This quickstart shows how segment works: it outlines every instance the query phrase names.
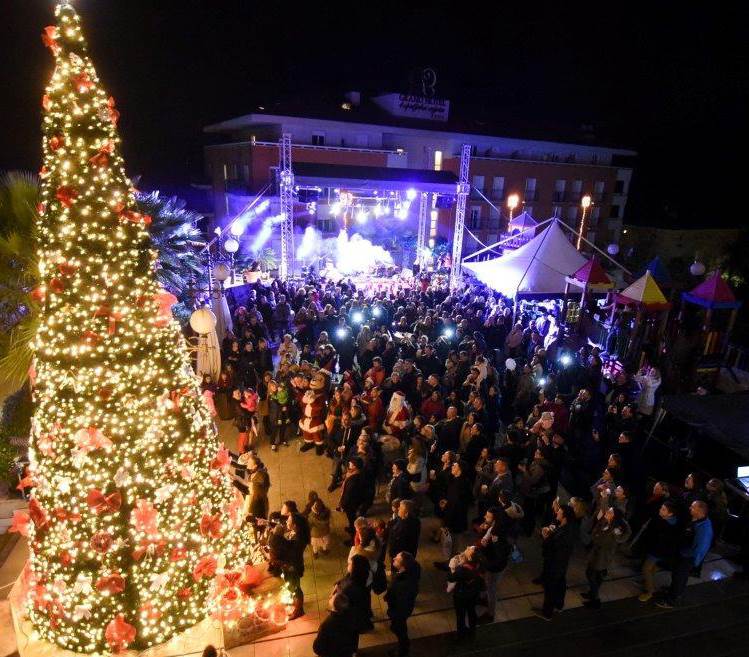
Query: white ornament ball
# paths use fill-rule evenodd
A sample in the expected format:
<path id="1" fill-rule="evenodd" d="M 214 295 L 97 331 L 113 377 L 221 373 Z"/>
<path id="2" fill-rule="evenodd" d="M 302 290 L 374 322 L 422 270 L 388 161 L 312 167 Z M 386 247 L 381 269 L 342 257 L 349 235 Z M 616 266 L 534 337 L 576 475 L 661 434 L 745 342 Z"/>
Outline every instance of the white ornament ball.
<path id="1" fill-rule="evenodd" d="M 706 269 L 704 264 L 698 261 L 692 263 L 689 269 L 690 273 L 694 276 L 702 276 L 705 272 Z"/>
<path id="2" fill-rule="evenodd" d="M 208 334 L 215 328 L 217 319 L 214 313 L 209 308 L 199 308 L 192 313 L 189 322 L 191 327 L 199 334 Z"/>
<path id="3" fill-rule="evenodd" d="M 229 266 L 225 263 L 220 263 L 215 266 L 214 270 L 214 276 L 217 280 L 221 282 L 226 281 L 230 277 L 231 273 Z"/>
<path id="4" fill-rule="evenodd" d="M 224 242 L 224 248 L 226 252 L 231 253 L 236 253 L 239 248 L 239 243 L 236 239 L 230 238 Z"/>
<path id="5" fill-rule="evenodd" d="M 613 256 L 618 254 L 620 249 L 619 250 L 619 245 L 615 243 L 612 243 L 607 246 L 607 250 L 608 254 Z"/>
<path id="6" fill-rule="evenodd" d="M 512 358 L 508 358 L 505 362 L 505 366 L 507 370 L 512 371 L 516 369 L 517 365 L 516 361 Z"/>

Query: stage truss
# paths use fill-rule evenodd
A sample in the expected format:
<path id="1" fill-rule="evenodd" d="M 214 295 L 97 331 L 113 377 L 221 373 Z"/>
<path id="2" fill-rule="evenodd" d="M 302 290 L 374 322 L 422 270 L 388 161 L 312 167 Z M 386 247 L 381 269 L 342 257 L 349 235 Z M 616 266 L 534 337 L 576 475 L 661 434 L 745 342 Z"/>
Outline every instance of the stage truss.
<path id="1" fill-rule="evenodd" d="M 291 133 L 283 133 L 280 143 L 279 194 L 282 218 L 281 227 L 281 253 L 279 269 L 279 276 L 281 280 L 285 280 L 293 275 L 294 257 L 294 178 L 292 167 L 291 140 Z"/>
<path id="2" fill-rule="evenodd" d="M 469 175 L 471 148 L 470 144 L 463 144 L 461 151 L 460 173 L 458 187 L 453 238 L 453 246 L 449 285 L 451 292 L 456 290 L 461 286 L 463 236 L 465 224 L 465 214 L 467 197 L 470 190 Z"/>

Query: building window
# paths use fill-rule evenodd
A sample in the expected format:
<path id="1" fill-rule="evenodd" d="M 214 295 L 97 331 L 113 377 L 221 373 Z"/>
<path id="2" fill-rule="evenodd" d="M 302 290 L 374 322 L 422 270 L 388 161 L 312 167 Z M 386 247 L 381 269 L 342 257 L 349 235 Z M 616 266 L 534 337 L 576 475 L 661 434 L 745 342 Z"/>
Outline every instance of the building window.
<path id="1" fill-rule="evenodd" d="M 536 178 L 526 178 L 525 183 L 525 192 L 524 196 L 526 201 L 532 201 L 536 200 L 537 196 L 536 182 Z"/>
<path id="2" fill-rule="evenodd" d="M 503 200 L 505 192 L 505 178 L 502 176 L 494 176 L 492 186 L 492 195 L 493 199 L 498 200 Z"/>
<path id="3" fill-rule="evenodd" d="M 578 207 L 575 205 L 567 207 L 567 219 L 571 222 L 576 222 L 578 215 Z"/>
<path id="4" fill-rule="evenodd" d="M 439 149 L 434 152 L 434 171 L 442 171 L 442 166 L 443 154 Z"/>
<path id="5" fill-rule="evenodd" d="M 600 206 L 594 206 L 591 213 L 591 218 L 592 222 L 596 222 L 599 220 L 600 216 Z"/>
<path id="6" fill-rule="evenodd" d="M 469 212 L 468 227 L 473 230 L 480 229 L 481 219 L 481 206 L 471 206 Z"/>
<path id="7" fill-rule="evenodd" d="M 474 175 L 472 179 L 472 184 L 474 188 L 479 190 L 483 192 L 485 183 L 485 177 L 482 175 Z"/>
<path id="8" fill-rule="evenodd" d="M 615 182 L 614 193 L 617 194 L 624 194 L 625 192 L 625 181 L 623 180 L 618 180 Z"/>
<path id="9" fill-rule="evenodd" d="M 562 179 L 558 179 L 555 181 L 554 196 L 553 200 L 556 202 L 563 202 L 567 199 L 565 198 L 566 186 L 566 180 Z"/>
<path id="10" fill-rule="evenodd" d="M 552 216 L 561 218 L 562 216 L 562 206 L 558 205 L 554 205 L 552 208 Z"/>
<path id="11" fill-rule="evenodd" d="M 323 146 L 325 145 L 325 134 L 320 132 L 312 132 L 312 145 Z"/>
<path id="12" fill-rule="evenodd" d="M 572 186 L 572 196 L 569 200 L 576 203 L 580 201 L 582 196 L 582 188 L 583 180 L 574 180 Z"/>
<path id="13" fill-rule="evenodd" d="M 243 165 L 242 166 L 242 179 L 245 183 L 249 183 L 250 177 L 250 169 L 249 165 L 245 164 Z"/>
<path id="14" fill-rule="evenodd" d="M 356 144 L 359 147 L 369 147 L 369 140 L 368 135 L 364 134 L 357 134 L 355 138 Z"/>
<path id="15" fill-rule="evenodd" d="M 619 205 L 612 205 L 610 208 L 610 213 L 609 217 L 612 219 L 618 219 L 620 216 L 620 209 Z"/>
<path id="16" fill-rule="evenodd" d="M 229 163 L 228 166 L 228 180 L 237 180 L 239 176 L 239 169 L 237 163 Z"/>

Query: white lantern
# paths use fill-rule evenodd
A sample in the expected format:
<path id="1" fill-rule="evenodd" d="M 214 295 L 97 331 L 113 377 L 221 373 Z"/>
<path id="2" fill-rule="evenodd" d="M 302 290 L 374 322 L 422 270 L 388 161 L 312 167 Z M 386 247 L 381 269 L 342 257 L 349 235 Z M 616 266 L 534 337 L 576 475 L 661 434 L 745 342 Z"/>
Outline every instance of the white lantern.
<path id="1" fill-rule="evenodd" d="M 220 282 L 224 282 L 230 277 L 231 273 L 229 266 L 225 263 L 220 263 L 216 265 L 213 271 L 215 279 Z"/>
<path id="2" fill-rule="evenodd" d="M 705 273 L 706 269 L 704 264 L 696 260 L 691 264 L 689 269 L 690 273 L 694 276 L 701 276 Z"/>
<path id="3" fill-rule="evenodd" d="M 607 246 L 607 250 L 608 254 L 614 256 L 618 254 L 620 249 L 619 250 L 619 245 L 615 243 L 612 243 Z"/>
<path id="4" fill-rule="evenodd" d="M 215 328 L 217 320 L 215 315 L 209 308 L 204 307 L 195 310 L 192 314 L 189 321 L 190 325 L 198 334 L 205 335 L 209 334 Z"/>
<path id="5" fill-rule="evenodd" d="M 508 358 L 505 362 L 505 366 L 507 370 L 512 371 L 516 369 L 517 365 L 516 361 L 512 358 Z"/>
<path id="6" fill-rule="evenodd" d="M 224 242 L 224 248 L 226 252 L 231 253 L 236 253 L 239 248 L 239 243 L 236 239 L 230 238 Z"/>

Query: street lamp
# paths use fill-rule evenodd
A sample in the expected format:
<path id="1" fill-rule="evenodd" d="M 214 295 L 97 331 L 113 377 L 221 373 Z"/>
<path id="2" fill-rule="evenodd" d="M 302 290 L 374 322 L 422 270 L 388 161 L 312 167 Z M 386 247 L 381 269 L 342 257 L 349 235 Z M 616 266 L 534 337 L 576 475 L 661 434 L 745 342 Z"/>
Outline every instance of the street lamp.
<path id="1" fill-rule="evenodd" d="M 584 195 L 581 200 L 582 211 L 582 215 L 579 233 L 577 243 L 577 249 L 580 250 L 582 243 L 584 233 L 585 235 L 586 223 L 586 217 L 588 208 L 592 205 L 592 200 L 590 195 Z"/>
<path id="2" fill-rule="evenodd" d="M 508 196 L 507 201 L 507 206 L 509 210 L 509 217 L 510 221 L 512 221 L 514 209 L 519 205 L 519 195 L 514 193 Z"/>

